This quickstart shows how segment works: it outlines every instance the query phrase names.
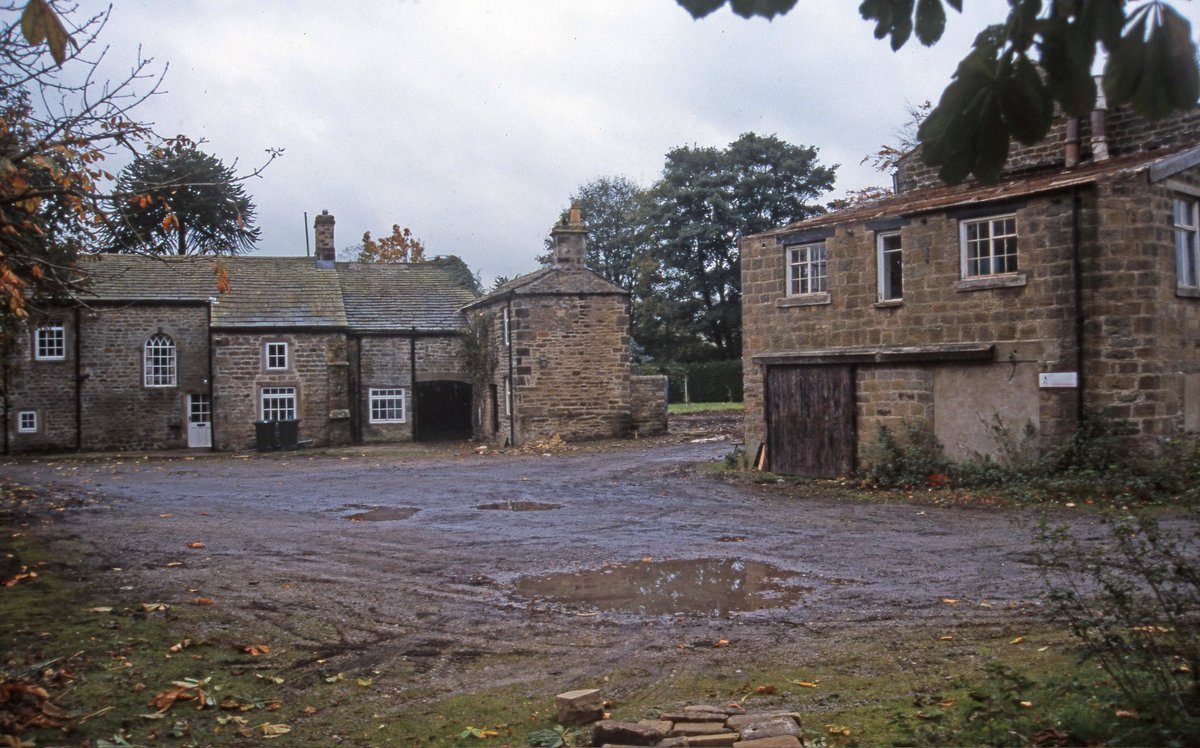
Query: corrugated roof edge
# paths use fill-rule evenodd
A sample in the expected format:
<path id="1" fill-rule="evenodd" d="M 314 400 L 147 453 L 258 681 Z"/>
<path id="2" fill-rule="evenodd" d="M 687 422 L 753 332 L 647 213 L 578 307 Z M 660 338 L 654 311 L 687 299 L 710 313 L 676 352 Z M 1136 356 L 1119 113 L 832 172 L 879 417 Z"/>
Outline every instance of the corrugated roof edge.
<path id="1" fill-rule="evenodd" d="M 821 215 L 758 234 L 748 235 L 744 238 L 777 238 L 799 231 L 881 219 L 899 215 L 912 215 L 968 205 L 998 202 L 1035 194 L 1058 191 L 1095 182 L 1105 177 L 1151 170 L 1160 161 L 1177 170 L 1188 167 L 1176 165 L 1189 163 L 1189 158 L 1179 158 L 1192 150 L 1200 154 L 1200 146 L 1178 147 L 1137 153 L 1091 164 L 1071 170 L 1059 170 L 1046 174 L 1008 179 L 994 185 L 978 185 L 928 188 Z"/>

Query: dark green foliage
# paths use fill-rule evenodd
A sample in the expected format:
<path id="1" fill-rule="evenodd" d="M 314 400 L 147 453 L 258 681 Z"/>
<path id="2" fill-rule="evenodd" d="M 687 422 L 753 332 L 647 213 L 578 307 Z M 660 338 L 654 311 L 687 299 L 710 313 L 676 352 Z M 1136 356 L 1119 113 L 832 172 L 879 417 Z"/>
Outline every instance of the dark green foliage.
<path id="1" fill-rule="evenodd" d="M 745 133 L 726 148 L 682 147 L 668 152 L 662 178 L 647 192 L 646 251 L 653 259 L 645 279 L 647 304 L 640 315 L 635 309 L 635 336 L 655 358 L 735 358 L 741 356 L 741 287 L 737 237 L 757 233 L 822 213 L 818 198 L 833 187 L 834 168 L 818 165 L 816 148 L 791 145 L 775 137 Z"/>
<path id="2" fill-rule="evenodd" d="M 1104 541 L 1085 545 L 1064 528 L 1042 524 L 1037 539 L 1039 568 L 1047 588 L 1051 614 L 1067 623 L 1089 660 L 1097 664 L 1110 679 L 1115 705 L 1130 717 L 1117 722 L 1107 742 L 1123 745 L 1196 745 L 1200 740 L 1200 551 L 1195 542 L 1196 522 L 1199 518 L 1193 509 L 1189 517 L 1177 518 L 1172 529 L 1148 515 L 1123 513 L 1104 515 Z"/>
<path id="3" fill-rule="evenodd" d="M 685 403 L 685 390 L 687 395 L 686 402 L 741 402 L 743 394 L 742 359 L 731 360 L 690 363 L 677 363 L 642 367 L 644 373 L 660 373 L 668 375 L 669 403 Z"/>
<path id="4" fill-rule="evenodd" d="M 886 426 L 880 426 L 877 439 L 868 460 L 865 476 L 871 483 L 883 487 L 915 488 L 939 483 L 948 470 L 948 462 L 943 453 L 943 447 L 927 426 L 915 421 L 906 421 L 903 425 L 903 433 L 898 436 Z"/>
<path id="5" fill-rule="evenodd" d="M 1155 120 L 1194 107 L 1200 95 L 1200 70 L 1197 66 L 1197 49 L 1188 21 L 1169 3 L 1160 1 L 1127 3 L 1122 0 L 1010 0 L 1007 22 L 989 27 L 978 34 L 972 51 L 963 59 L 920 134 L 925 162 L 939 168 L 942 179 L 954 185 L 972 175 L 984 183 L 996 182 L 1001 175 L 1011 140 L 1033 144 L 1048 134 L 1055 103 L 1071 116 L 1083 116 L 1094 106 L 1097 90 L 1090 73 L 1099 48 L 1107 54 L 1103 85 L 1109 107 L 1131 106 L 1138 114 Z M 961 13 L 962 0 L 863 0 L 858 8 L 862 18 L 875 23 L 874 34 L 877 39 L 889 38 L 893 50 L 899 50 L 914 34 L 924 46 L 940 40 L 947 22 L 944 4 Z M 795 0 L 761 0 L 740 3 L 732 1 L 738 15 L 771 17 L 791 11 Z M 725 4 L 720 0 L 676 0 L 696 18 L 705 16 Z"/>
<path id="6" fill-rule="evenodd" d="M 477 273 L 473 273 L 463 259 L 456 255 L 444 255 L 422 260 L 424 262 L 437 265 L 445 269 L 447 273 L 457 285 L 471 291 L 478 296 L 482 293 L 482 283 Z"/>
<path id="7" fill-rule="evenodd" d="M 135 160 L 118 175 L 112 215 L 106 225 L 109 252 L 149 252 L 163 254 L 238 254 L 252 249 L 261 232 L 253 225 L 255 209 L 233 170 L 189 143 L 162 149 Z"/>

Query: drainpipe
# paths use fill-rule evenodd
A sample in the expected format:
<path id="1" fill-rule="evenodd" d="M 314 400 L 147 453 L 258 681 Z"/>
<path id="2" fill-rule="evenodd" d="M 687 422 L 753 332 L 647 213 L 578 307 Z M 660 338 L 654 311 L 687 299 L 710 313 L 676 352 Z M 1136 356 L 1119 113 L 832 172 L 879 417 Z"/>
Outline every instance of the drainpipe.
<path id="1" fill-rule="evenodd" d="M 350 393 L 352 441 L 356 444 L 362 444 L 362 402 L 361 398 L 362 358 L 363 335 L 353 335 L 349 337 L 355 344 L 355 367 L 350 377 L 349 386 Z"/>
<path id="2" fill-rule="evenodd" d="M 81 342 L 82 332 L 80 307 L 76 306 L 74 310 L 74 323 L 75 328 L 74 341 L 75 406 L 76 433 L 75 448 L 77 452 L 82 451 L 83 439 L 83 431 L 82 414 L 83 410 L 82 393 L 83 377 L 81 363 Z"/>
<path id="3" fill-rule="evenodd" d="M 508 367 L 508 386 L 505 394 L 507 399 L 506 408 L 509 412 L 510 446 L 517 447 L 516 438 L 515 422 L 517 411 L 517 401 L 514 375 L 513 330 L 515 326 L 515 317 L 512 312 L 512 297 L 510 296 L 506 302 L 509 322 L 508 329 L 508 336 L 505 341 L 507 349 Z"/>
<path id="4" fill-rule="evenodd" d="M 410 399 L 412 404 L 412 427 L 413 441 L 416 441 L 418 430 L 418 417 L 416 381 L 416 330 L 415 326 L 410 329 L 410 344 L 409 348 L 410 364 L 410 375 L 411 395 Z"/>
<path id="5" fill-rule="evenodd" d="M 218 409 L 217 404 L 215 374 L 212 317 L 212 306 L 215 301 L 213 297 L 206 306 L 207 322 L 207 355 L 210 414 L 210 451 L 218 451 L 217 429 L 216 425 Z"/>
<path id="6" fill-rule="evenodd" d="M 1074 290 L 1074 301 L 1076 390 L 1076 408 L 1077 426 L 1082 425 L 1085 415 L 1084 333 L 1085 321 L 1083 299 L 1084 282 L 1081 255 L 1081 243 L 1080 214 L 1081 200 L 1078 187 L 1072 190 L 1072 224 L 1071 231 Z"/>
<path id="7" fill-rule="evenodd" d="M 1067 120 L 1066 127 L 1065 156 L 1065 167 L 1069 169 L 1077 167 L 1080 161 L 1080 120 L 1076 117 L 1072 117 Z"/>

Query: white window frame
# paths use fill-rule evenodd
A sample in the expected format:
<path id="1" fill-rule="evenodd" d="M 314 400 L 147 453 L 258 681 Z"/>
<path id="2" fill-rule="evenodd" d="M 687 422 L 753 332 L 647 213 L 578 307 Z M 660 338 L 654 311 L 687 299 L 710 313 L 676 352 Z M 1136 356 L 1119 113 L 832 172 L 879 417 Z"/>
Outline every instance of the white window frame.
<path id="1" fill-rule="evenodd" d="M 1174 232 L 1176 255 L 1177 288 L 1200 292 L 1200 199 L 1189 195 L 1177 194 L 1173 200 L 1172 211 L 1172 224 Z"/>
<path id="2" fill-rule="evenodd" d="M 42 361 L 60 361 L 65 359 L 66 343 L 65 326 L 61 324 L 40 326 L 36 328 L 34 338 L 34 359 Z"/>
<path id="3" fill-rule="evenodd" d="M 188 400 L 188 423 L 212 423 L 212 399 L 210 394 L 204 393 L 194 393 L 189 395 Z"/>
<path id="4" fill-rule="evenodd" d="M 17 412 L 17 433 L 38 433 L 38 412 L 35 410 L 25 410 Z"/>
<path id="5" fill-rule="evenodd" d="M 876 237 L 877 289 L 877 300 L 881 302 L 898 301 L 903 299 L 903 249 L 900 231 L 880 232 Z M 891 254 L 900 265 L 895 269 L 899 271 L 898 281 L 899 289 L 899 294 L 890 296 L 892 277 Z M 895 245 L 889 248 L 888 244 L 891 240 L 895 240 Z"/>
<path id="6" fill-rule="evenodd" d="M 507 306 L 502 309 L 502 337 L 504 344 L 506 347 L 511 345 L 511 326 L 510 311 Z"/>
<path id="7" fill-rule="evenodd" d="M 295 420 L 297 411 L 297 392 L 295 386 L 272 386 L 260 388 L 260 420 L 267 421 Z"/>
<path id="8" fill-rule="evenodd" d="M 369 423 L 403 423 L 407 421 L 406 391 L 402 388 L 370 388 L 369 393 Z"/>
<path id="9" fill-rule="evenodd" d="M 1015 212 L 961 221 L 959 225 L 961 278 L 965 280 L 1015 275 L 1020 272 L 1019 255 L 1019 229 Z M 1002 265 L 1001 269 L 997 270 L 997 264 Z M 974 228 L 976 236 L 971 237 Z"/>
<path id="10" fill-rule="evenodd" d="M 511 417 L 513 410 L 513 393 L 511 377 L 506 376 L 504 379 L 504 390 L 505 416 Z"/>
<path id="11" fill-rule="evenodd" d="M 144 386 L 150 388 L 165 388 L 177 386 L 178 379 L 177 362 L 177 350 L 176 345 L 172 337 L 164 333 L 157 333 L 146 340 L 143 349 L 143 378 Z"/>
<path id="12" fill-rule="evenodd" d="M 269 371 L 282 371 L 289 369 L 289 347 L 287 342 L 279 341 L 273 341 L 264 343 L 264 368 Z"/>
<path id="13" fill-rule="evenodd" d="M 825 241 L 806 244 L 787 246 L 786 251 L 787 275 L 787 296 L 797 296 L 827 292 L 828 286 L 828 256 Z"/>

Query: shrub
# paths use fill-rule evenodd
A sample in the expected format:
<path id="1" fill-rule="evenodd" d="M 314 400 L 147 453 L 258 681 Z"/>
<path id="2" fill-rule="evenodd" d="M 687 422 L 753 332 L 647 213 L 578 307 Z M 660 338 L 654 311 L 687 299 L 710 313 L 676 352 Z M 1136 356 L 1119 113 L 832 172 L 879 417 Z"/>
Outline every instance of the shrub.
<path id="1" fill-rule="evenodd" d="M 887 426 L 881 425 L 865 473 L 867 480 L 881 487 L 902 487 L 908 488 L 943 483 L 949 464 L 944 455 L 942 446 L 929 428 L 921 422 L 905 421 L 903 425 L 903 433 L 899 438 Z"/>

